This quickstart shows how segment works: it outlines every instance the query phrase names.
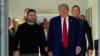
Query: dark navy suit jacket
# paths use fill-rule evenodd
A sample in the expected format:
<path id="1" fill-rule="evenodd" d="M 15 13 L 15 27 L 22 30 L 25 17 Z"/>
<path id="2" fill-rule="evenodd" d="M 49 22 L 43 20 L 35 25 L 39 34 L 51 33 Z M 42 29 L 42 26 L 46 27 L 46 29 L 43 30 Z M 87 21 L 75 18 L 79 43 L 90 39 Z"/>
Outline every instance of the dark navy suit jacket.
<path id="1" fill-rule="evenodd" d="M 63 49 L 62 46 L 62 31 L 61 27 L 62 29 L 61 24 L 61 16 L 59 16 L 52 18 L 50 21 L 49 31 L 48 34 L 48 45 L 49 51 L 52 51 L 54 56 L 63 56 L 61 54 Z M 70 16 L 68 16 L 69 24 L 68 28 L 69 26 L 68 31 L 68 40 L 69 44 L 67 48 L 65 48 L 66 52 L 65 50 L 66 54 L 69 54 L 69 56 L 75 56 L 75 52 L 76 46 L 78 46 L 82 47 L 82 41 L 83 43 L 82 39 L 83 41 L 82 36 L 83 34 L 81 29 L 83 28 L 80 28 L 80 25 L 79 20 L 74 17 Z"/>

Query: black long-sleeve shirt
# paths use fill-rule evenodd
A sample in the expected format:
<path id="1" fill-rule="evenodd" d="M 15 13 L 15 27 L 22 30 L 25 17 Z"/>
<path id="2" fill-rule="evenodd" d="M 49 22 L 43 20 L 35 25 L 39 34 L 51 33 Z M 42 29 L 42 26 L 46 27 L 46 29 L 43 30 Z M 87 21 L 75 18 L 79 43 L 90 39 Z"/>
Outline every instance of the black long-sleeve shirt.
<path id="1" fill-rule="evenodd" d="M 37 53 L 38 51 L 38 47 L 41 46 L 45 46 L 45 36 L 43 32 L 43 30 L 39 25 L 35 23 L 34 25 L 30 25 L 27 23 L 22 23 L 24 24 L 20 25 L 15 35 L 14 42 L 14 50 L 18 50 L 18 43 L 19 45 L 19 49 L 20 53 L 25 53 L 23 54 L 30 53 Z"/>

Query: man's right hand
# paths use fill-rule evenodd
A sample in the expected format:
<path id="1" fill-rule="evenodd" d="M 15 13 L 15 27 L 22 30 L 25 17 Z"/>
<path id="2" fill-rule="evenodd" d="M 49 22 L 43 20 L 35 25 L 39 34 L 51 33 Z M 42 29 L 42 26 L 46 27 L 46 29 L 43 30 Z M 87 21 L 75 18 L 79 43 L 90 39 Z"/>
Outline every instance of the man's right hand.
<path id="1" fill-rule="evenodd" d="M 91 56 L 92 56 L 93 52 L 94 51 L 90 49 L 89 51 L 88 49 L 88 55 Z"/>
<path id="2" fill-rule="evenodd" d="M 53 56 L 53 54 L 51 51 L 49 52 L 48 53 L 49 56 Z"/>
<path id="3" fill-rule="evenodd" d="M 13 56 L 20 56 L 20 52 L 18 51 L 14 51 Z"/>
<path id="4" fill-rule="evenodd" d="M 45 51 L 48 52 L 48 47 L 45 47 Z"/>

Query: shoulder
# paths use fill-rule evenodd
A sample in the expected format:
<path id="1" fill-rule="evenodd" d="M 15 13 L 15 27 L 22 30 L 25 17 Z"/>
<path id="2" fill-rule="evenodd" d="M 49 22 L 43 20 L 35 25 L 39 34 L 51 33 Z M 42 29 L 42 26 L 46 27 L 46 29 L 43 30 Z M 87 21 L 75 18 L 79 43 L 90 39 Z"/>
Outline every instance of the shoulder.
<path id="1" fill-rule="evenodd" d="M 62 17 L 58 16 L 54 16 L 56 17 L 52 17 L 50 20 L 50 22 L 56 21 L 60 19 Z"/>
<path id="2" fill-rule="evenodd" d="M 43 27 L 40 25 L 36 23 L 35 24 L 36 28 L 42 29 Z"/>
<path id="3" fill-rule="evenodd" d="M 87 20 L 79 20 L 82 22 L 86 24 L 88 23 Z"/>
<path id="4" fill-rule="evenodd" d="M 83 20 L 87 23 L 89 22 L 87 20 Z"/>
<path id="5" fill-rule="evenodd" d="M 72 19 L 77 19 L 74 17 L 69 15 L 69 18 Z"/>
<path id="6" fill-rule="evenodd" d="M 72 16 L 69 16 L 69 20 L 73 20 L 75 22 L 79 22 L 80 20 Z"/>
<path id="7" fill-rule="evenodd" d="M 21 24 L 18 26 L 18 30 L 20 28 L 23 28 L 27 23 L 26 22 Z"/>
<path id="8" fill-rule="evenodd" d="M 50 19 L 53 20 L 58 20 L 59 17 L 60 19 L 60 16 L 56 16 Z"/>
<path id="9" fill-rule="evenodd" d="M 18 26 L 22 26 L 28 24 L 25 22 L 21 24 Z"/>
<path id="10" fill-rule="evenodd" d="M 43 27 L 40 25 L 36 23 L 35 24 L 35 29 L 39 31 L 39 32 L 43 31 Z"/>

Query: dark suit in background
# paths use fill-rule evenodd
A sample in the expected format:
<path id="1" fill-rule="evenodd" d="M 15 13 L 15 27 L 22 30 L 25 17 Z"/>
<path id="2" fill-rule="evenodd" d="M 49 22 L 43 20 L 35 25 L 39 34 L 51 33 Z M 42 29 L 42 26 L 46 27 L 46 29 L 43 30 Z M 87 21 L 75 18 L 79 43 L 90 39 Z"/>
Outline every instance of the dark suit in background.
<path id="1" fill-rule="evenodd" d="M 48 56 L 48 52 L 47 41 L 48 37 L 47 36 L 48 34 L 49 22 L 47 19 L 45 19 L 42 24 L 42 26 L 44 30 L 45 37 L 46 43 L 46 47 L 41 47 L 40 48 L 40 52 L 42 56 Z M 43 49 L 45 48 L 45 50 Z"/>
<path id="2" fill-rule="evenodd" d="M 86 20 L 82 19 L 80 19 L 80 24 L 83 30 L 83 45 L 81 54 L 78 56 L 85 56 L 86 51 L 89 50 L 93 50 L 93 41 L 92 37 L 91 28 Z M 87 41 L 88 39 L 88 49 L 87 46 Z M 86 35 L 85 36 L 85 34 L 86 34 Z M 87 37 L 87 40 L 86 39 Z"/>
<path id="3" fill-rule="evenodd" d="M 95 52 L 95 56 L 98 56 L 98 40 L 94 40 L 94 44 Z"/>
<path id="4" fill-rule="evenodd" d="M 12 33 L 13 38 L 14 37 L 16 33 L 17 29 L 16 30 L 13 26 L 11 29 Z"/>
<path id="5" fill-rule="evenodd" d="M 42 56 L 48 56 L 48 52 L 44 50 L 45 47 L 40 47 L 40 52 Z M 45 38 L 46 42 L 46 46 L 47 46 L 47 38 L 46 40 L 47 36 L 45 33 L 49 33 L 45 31 L 45 28 L 44 30 Z"/>

